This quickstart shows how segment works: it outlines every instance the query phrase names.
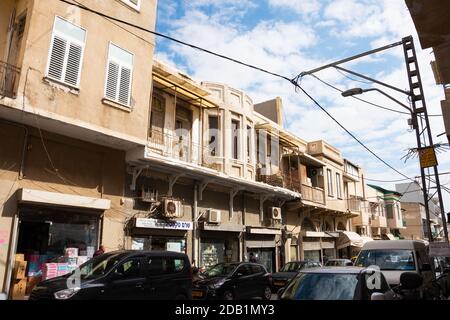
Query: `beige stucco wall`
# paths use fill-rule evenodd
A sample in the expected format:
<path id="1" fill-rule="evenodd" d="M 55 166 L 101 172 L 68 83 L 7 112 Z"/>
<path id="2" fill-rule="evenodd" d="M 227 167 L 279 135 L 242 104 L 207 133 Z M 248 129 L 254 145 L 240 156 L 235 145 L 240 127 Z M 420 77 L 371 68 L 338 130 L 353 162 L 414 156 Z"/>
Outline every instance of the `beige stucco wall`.
<path id="1" fill-rule="evenodd" d="M 29 14 L 27 26 L 27 32 L 22 48 L 26 48 L 21 66 L 22 72 L 18 92 L 22 92 L 26 81 L 25 102 L 38 110 L 42 109 L 70 119 L 76 119 L 82 122 L 129 135 L 138 139 L 146 139 L 151 85 L 152 60 L 154 44 L 153 35 L 132 29 L 133 35 L 103 18 L 97 16 L 82 10 L 76 10 L 57 0 L 36 1 L 33 10 Z M 75 94 L 68 93 L 59 86 L 51 85 L 42 80 L 45 76 L 52 33 L 54 19 L 56 15 L 63 17 L 87 30 L 86 41 L 80 81 L 80 91 Z M 134 54 L 134 69 L 132 87 L 132 107 L 130 112 L 102 103 L 104 92 L 108 46 L 110 41 Z M 110 15 L 150 29 L 154 29 L 156 9 L 156 0 L 143 1 L 140 13 L 133 10 L 118 1 L 88 1 L 84 3 L 94 9 Z M 19 109 L 23 97 L 19 96 L 17 105 Z"/>
<path id="2" fill-rule="evenodd" d="M 400 230 L 400 234 L 406 239 L 423 239 L 422 217 L 425 217 L 425 211 L 424 206 L 418 203 L 408 203 L 402 202 L 402 208 L 406 210 L 404 213 L 404 218 L 406 222 L 406 229 Z"/>
<path id="3" fill-rule="evenodd" d="M 111 210 L 106 211 L 104 216 L 103 237 L 102 241 L 108 251 L 123 247 L 123 222 L 126 216 L 122 209 L 120 200 L 123 194 L 124 176 L 125 169 L 123 152 L 101 147 L 46 132 L 43 132 L 43 143 L 37 130 L 29 127 L 29 135 L 24 164 L 24 174 L 23 179 L 19 179 L 18 174 L 21 162 L 24 139 L 24 133 L 23 129 L 0 122 L 0 136 L 2 140 L 0 147 L 0 205 L 0 292 L 4 290 L 4 276 L 10 248 L 12 221 L 17 212 L 16 190 L 20 188 L 25 188 L 98 198 L 111 199 Z M 47 152 L 43 149 L 45 144 Z"/>

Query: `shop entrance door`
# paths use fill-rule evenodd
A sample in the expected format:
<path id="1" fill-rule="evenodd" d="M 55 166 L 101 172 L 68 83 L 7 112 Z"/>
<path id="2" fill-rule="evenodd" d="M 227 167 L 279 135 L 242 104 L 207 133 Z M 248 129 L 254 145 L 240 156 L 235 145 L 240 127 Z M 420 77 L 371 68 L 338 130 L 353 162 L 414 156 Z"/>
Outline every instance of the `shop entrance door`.
<path id="1" fill-rule="evenodd" d="M 249 248 L 248 250 L 248 254 L 253 253 L 257 258 L 257 262 L 264 265 L 267 269 L 268 272 L 274 272 L 276 266 L 275 265 L 275 248 Z"/>

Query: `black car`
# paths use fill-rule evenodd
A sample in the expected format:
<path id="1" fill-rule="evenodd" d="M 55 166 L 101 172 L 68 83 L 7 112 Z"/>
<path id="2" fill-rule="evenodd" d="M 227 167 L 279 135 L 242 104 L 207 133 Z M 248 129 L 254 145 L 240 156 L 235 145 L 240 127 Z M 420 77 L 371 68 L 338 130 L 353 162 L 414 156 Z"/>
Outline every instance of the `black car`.
<path id="1" fill-rule="evenodd" d="M 321 264 L 319 262 L 309 261 L 292 261 L 284 265 L 280 270 L 280 271 L 272 274 L 273 284 L 273 289 L 276 291 L 281 288 L 285 286 L 300 270 L 307 268 L 321 267 Z"/>
<path id="2" fill-rule="evenodd" d="M 83 300 L 88 299 L 129 300 L 178 299 L 191 299 L 192 281 L 191 266 L 187 255 L 173 252 L 155 251 L 134 251 L 126 250 L 107 253 L 93 258 L 82 265 L 71 274 L 47 280 L 40 283 L 31 291 L 30 300 L 54 299 L 64 300 L 71 299 Z"/>
<path id="3" fill-rule="evenodd" d="M 193 287 L 192 294 L 193 298 L 202 299 L 220 299 L 224 300 L 245 299 L 260 297 L 266 300 L 270 300 L 271 296 L 271 290 L 272 280 L 271 275 L 263 265 L 255 263 L 238 263 L 220 263 L 210 268 L 203 274 L 204 279 L 196 282 Z"/>
<path id="4" fill-rule="evenodd" d="M 287 286 L 279 291 L 278 295 L 281 300 L 396 300 L 400 298 L 390 287 L 382 273 L 378 271 L 359 267 L 324 267 L 322 268 L 306 269 L 299 272 L 297 276 L 291 280 Z"/>

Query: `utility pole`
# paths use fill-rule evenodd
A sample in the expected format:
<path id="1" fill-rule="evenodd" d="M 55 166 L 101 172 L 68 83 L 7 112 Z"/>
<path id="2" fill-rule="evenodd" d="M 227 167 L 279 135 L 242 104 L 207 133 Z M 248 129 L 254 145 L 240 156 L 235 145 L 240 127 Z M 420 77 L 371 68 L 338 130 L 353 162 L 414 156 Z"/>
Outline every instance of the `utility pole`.
<path id="1" fill-rule="evenodd" d="M 448 244 L 448 238 L 447 223 L 445 215 L 436 157 L 424 94 L 413 38 L 410 36 L 402 39 L 402 41 L 396 42 L 389 45 L 368 51 L 304 72 L 299 75 L 300 78 L 317 72 L 332 67 L 344 72 L 357 76 L 401 93 L 407 95 L 411 102 L 412 108 L 406 106 L 397 100 L 387 95 L 387 96 L 404 107 L 410 112 L 412 117 L 411 121 L 416 134 L 417 144 L 417 150 L 419 154 L 423 195 L 427 221 L 427 229 L 430 243 L 434 240 L 431 230 L 429 202 L 437 192 L 443 225 L 445 240 Z M 403 46 L 404 53 L 409 85 L 410 90 L 406 91 L 354 71 L 339 66 L 342 64 L 351 61 L 373 54 L 399 46 Z M 431 167 L 434 169 L 434 181 L 428 178 L 428 188 L 425 169 Z M 435 188 L 436 192 L 430 197 L 428 191 Z M 361 94 L 363 90 L 359 91 L 353 91 L 353 94 Z"/>

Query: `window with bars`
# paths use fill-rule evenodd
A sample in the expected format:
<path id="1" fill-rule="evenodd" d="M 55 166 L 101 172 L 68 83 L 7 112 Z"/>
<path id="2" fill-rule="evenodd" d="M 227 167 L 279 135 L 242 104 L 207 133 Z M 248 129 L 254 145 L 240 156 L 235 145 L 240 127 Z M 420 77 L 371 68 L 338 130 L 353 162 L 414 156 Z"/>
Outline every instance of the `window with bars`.
<path id="1" fill-rule="evenodd" d="M 55 17 L 54 25 L 48 61 L 48 65 L 46 75 L 49 78 L 76 88 L 79 87 L 83 56 L 86 38 L 86 31 L 80 27 L 73 24 L 59 17 Z"/>
<path id="2" fill-rule="evenodd" d="M 131 93 L 133 62 L 133 55 L 127 51 L 111 43 L 110 42 L 109 49 L 106 78 L 105 91 L 105 98 L 130 108 Z"/>

